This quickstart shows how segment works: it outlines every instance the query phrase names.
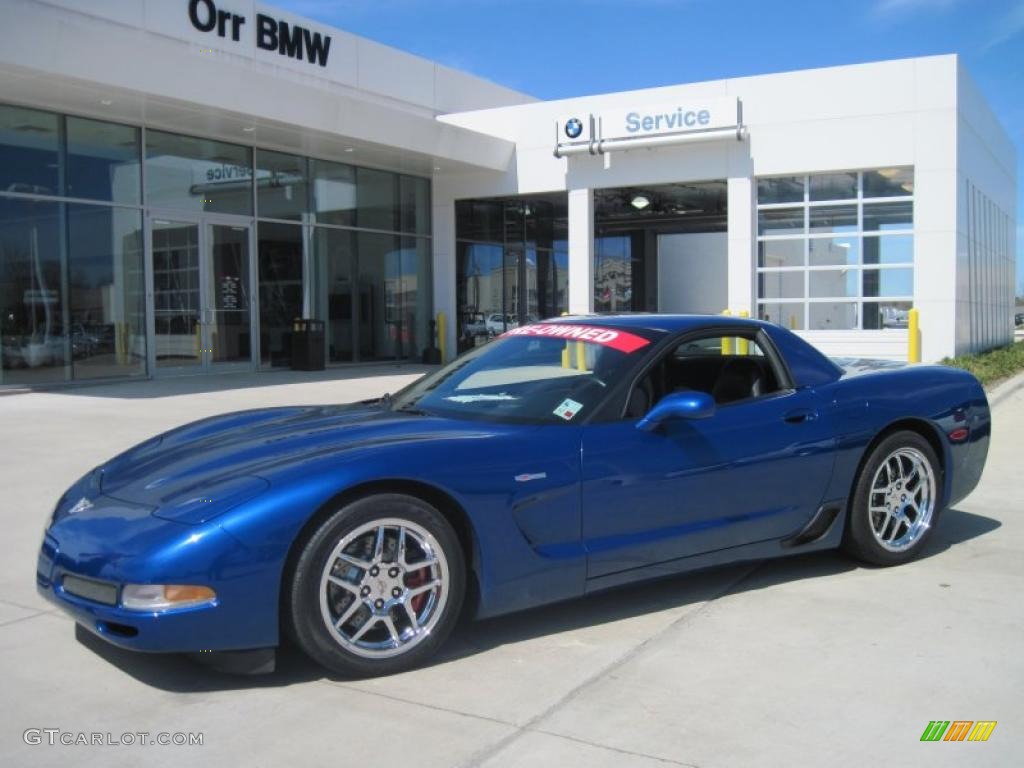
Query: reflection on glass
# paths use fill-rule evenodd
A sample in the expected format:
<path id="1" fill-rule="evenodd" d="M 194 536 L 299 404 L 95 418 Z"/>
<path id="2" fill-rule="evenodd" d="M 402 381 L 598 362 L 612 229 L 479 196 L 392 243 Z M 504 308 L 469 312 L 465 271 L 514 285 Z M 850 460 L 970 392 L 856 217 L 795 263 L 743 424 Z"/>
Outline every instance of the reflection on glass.
<path id="1" fill-rule="evenodd" d="M 759 303 L 759 315 L 760 319 L 775 323 L 791 330 L 804 330 L 804 303 Z"/>
<path id="2" fill-rule="evenodd" d="M 841 330 L 856 329 L 858 325 L 858 304 L 854 302 L 811 302 L 809 306 L 809 330 Z"/>
<path id="3" fill-rule="evenodd" d="M 811 266 L 839 265 L 857 265 L 860 260 L 860 237 L 844 237 L 842 238 L 813 238 L 809 240 L 809 254 Z"/>
<path id="4" fill-rule="evenodd" d="M 811 298 L 856 297 L 858 293 L 859 269 L 841 269 L 839 270 L 817 270 L 809 272 L 809 294 Z"/>
<path id="5" fill-rule="evenodd" d="M 206 139 L 148 130 L 146 134 L 146 171 L 145 180 L 148 206 L 197 212 L 201 211 L 252 215 L 252 171 L 251 150 L 247 147 Z"/>
<path id="6" fill-rule="evenodd" d="M 758 243 L 758 267 L 797 267 L 804 266 L 805 238 L 797 239 L 762 241 Z"/>
<path id="7" fill-rule="evenodd" d="M 791 177 L 759 178 L 757 182 L 758 194 L 758 205 L 794 202 L 804 202 L 804 176 Z"/>
<path id="8" fill-rule="evenodd" d="M 357 305 L 359 309 L 359 355 L 361 360 L 388 359 L 405 359 L 419 356 L 426 345 L 427 335 L 425 328 L 430 316 L 427 291 L 420 288 L 429 285 L 429 260 L 425 241 L 382 234 L 361 232 L 357 234 L 358 254 Z"/>
<path id="9" fill-rule="evenodd" d="M 256 156 L 257 211 L 260 217 L 293 220 L 301 220 L 302 216 L 308 209 L 308 162 L 306 158 L 282 153 L 258 150 Z"/>
<path id="10" fill-rule="evenodd" d="M 66 123 L 67 157 L 67 192 L 68 196 L 136 205 L 140 203 L 141 172 L 139 129 L 134 127 L 68 116 Z"/>
<path id="11" fill-rule="evenodd" d="M 356 227 L 394 231 L 398 229 L 398 187 L 396 175 L 385 171 L 360 167 L 356 169 L 357 189 L 357 206 Z"/>
<path id="12" fill-rule="evenodd" d="M 866 198 L 900 196 L 908 196 L 913 194 L 914 186 L 914 172 L 912 167 L 902 167 L 863 171 L 863 195 Z"/>
<path id="13" fill-rule="evenodd" d="M 456 223 L 457 239 L 481 242 L 490 242 L 501 243 L 504 239 L 504 203 L 500 201 L 485 200 L 456 201 Z"/>
<path id="14" fill-rule="evenodd" d="M 289 366 L 291 361 L 292 322 L 303 315 L 303 249 L 302 226 L 292 224 L 259 222 L 257 226 L 258 248 L 258 275 L 260 314 L 260 352 L 262 365 Z"/>
<path id="15" fill-rule="evenodd" d="M 758 296 L 765 299 L 796 298 L 803 298 L 805 294 L 804 281 L 805 271 L 763 272 L 758 273 Z"/>
<path id="16" fill-rule="evenodd" d="M 908 328 L 908 315 L 912 302 L 864 302 L 864 329 Z"/>
<path id="17" fill-rule="evenodd" d="M 356 235 L 353 231 L 316 227 L 314 231 L 313 244 L 317 278 L 316 283 L 317 308 L 316 317 L 325 321 L 325 339 L 328 362 L 337 363 L 354 361 L 355 338 L 353 281 Z"/>
<path id="18" fill-rule="evenodd" d="M 399 227 L 400 231 L 407 233 L 426 235 L 430 233 L 430 183 L 429 179 L 407 176 L 399 176 L 400 204 L 399 212 L 400 216 Z"/>
<path id="19" fill-rule="evenodd" d="M 813 174 L 809 178 L 809 200 L 814 201 L 820 201 L 853 199 L 857 197 L 857 172 L 845 172 L 843 173 Z"/>
<path id="20" fill-rule="evenodd" d="M 911 297 L 913 293 L 913 269 L 891 268 L 889 269 L 865 269 L 863 279 L 863 296 L 868 297 Z"/>
<path id="21" fill-rule="evenodd" d="M 504 323 L 505 313 L 503 308 L 504 284 L 503 250 L 500 245 L 459 242 L 457 250 L 457 268 L 458 338 L 460 351 L 482 343 L 495 334 Z"/>
<path id="22" fill-rule="evenodd" d="M 604 236 L 595 238 L 594 309 L 598 312 L 630 311 L 633 307 L 632 242 L 629 236 Z"/>
<path id="23" fill-rule="evenodd" d="M 525 307 L 521 307 L 520 300 L 521 295 L 520 278 L 520 272 L 523 255 L 521 248 L 506 248 L 504 259 L 504 269 L 505 275 L 504 286 L 505 290 L 504 303 L 506 310 L 506 316 L 501 320 L 499 333 L 503 333 L 510 328 L 518 325 L 517 320 L 521 315 L 521 309 L 525 311 Z M 525 268 L 529 270 L 529 264 Z"/>
<path id="24" fill-rule="evenodd" d="M 356 197 L 356 185 L 355 170 L 352 166 L 320 160 L 313 160 L 314 204 L 317 222 L 345 226 L 355 225 Z"/>
<path id="25" fill-rule="evenodd" d="M 772 209 L 758 211 L 758 235 L 779 235 L 796 234 L 804 231 L 804 208 L 790 208 L 788 209 Z"/>
<path id="26" fill-rule="evenodd" d="M 535 319 L 542 319 L 556 317 L 567 311 L 568 255 L 566 251 L 556 251 L 540 250 L 536 252 L 536 306 L 531 305 L 531 311 L 535 313 Z"/>
<path id="27" fill-rule="evenodd" d="M 65 380 L 64 367 L 69 354 L 68 341 L 63 325 L 64 299 L 61 282 L 62 265 L 60 244 L 61 208 L 59 204 L 0 198 L 0 370 L 0 382 L 30 384 Z"/>
<path id="28" fill-rule="evenodd" d="M 821 206 L 809 208 L 809 223 L 811 232 L 842 232 L 857 231 L 857 209 L 855 205 L 847 206 Z"/>
<path id="29" fill-rule="evenodd" d="M 155 358 L 157 367 L 195 367 L 201 364 L 202 352 L 199 256 L 199 225 L 189 223 L 154 220 L 152 226 L 153 276 L 155 343 Z"/>
<path id="30" fill-rule="evenodd" d="M 909 200 L 899 202 L 872 203 L 864 205 L 864 231 L 897 230 L 911 229 L 913 221 L 913 203 Z"/>
<path id="31" fill-rule="evenodd" d="M 913 264 L 913 235 L 881 235 L 876 237 L 863 237 L 864 264 Z"/>
<path id="32" fill-rule="evenodd" d="M 0 106 L 0 191 L 47 195 L 59 195 L 59 165 L 60 161 L 59 142 L 59 116 L 51 113 L 10 106 Z"/>
<path id="33" fill-rule="evenodd" d="M 138 210 L 85 205 L 68 205 L 68 276 L 70 300 L 70 339 L 74 380 L 145 374 L 146 352 L 145 303 L 141 215 Z"/>
<path id="34" fill-rule="evenodd" d="M 209 358 L 213 363 L 246 362 L 251 361 L 251 326 L 249 288 L 249 227 L 211 225 L 210 230 L 209 258 L 206 262 L 207 287 L 206 298 Z"/>

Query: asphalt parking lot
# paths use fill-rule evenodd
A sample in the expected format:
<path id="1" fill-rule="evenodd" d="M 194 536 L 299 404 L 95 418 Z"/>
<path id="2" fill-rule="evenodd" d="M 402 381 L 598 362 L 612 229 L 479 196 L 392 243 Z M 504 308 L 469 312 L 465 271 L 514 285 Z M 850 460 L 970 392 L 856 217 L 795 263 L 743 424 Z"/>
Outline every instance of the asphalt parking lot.
<path id="1" fill-rule="evenodd" d="M 44 522 L 63 489 L 96 463 L 157 432 L 213 413 L 258 406 L 357 400 L 392 390 L 415 377 L 419 369 L 383 368 L 317 375 L 273 374 L 126 384 L 0 397 L 0 483 L 6 556 L 0 559 L 0 763 L 6 765 L 259 765 L 600 766 L 1021 765 L 1024 722 L 1024 661 L 1020 653 L 1024 622 L 1024 485 L 1019 481 L 1024 430 L 1024 388 L 1006 398 L 995 410 L 993 441 L 983 482 L 973 495 L 945 513 L 925 558 L 898 569 L 864 569 L 833 552 L 722 568 L 462 627 L 433 666 L 389 678 L 361 681 L 332 680 L 293 651 L 282 654 L 277 674 L 236 678 L 209 671 L 184 658 L 136 655 L 81 636 L 34 591 L 35 560 Z M 203 746 L 103 746 L 27 744 L 22 734 L 29 728 L 109 734 L 203 732 Z M 998 720 L 988 743 L 923 743 L 918 740 L 930 720 Z"/>

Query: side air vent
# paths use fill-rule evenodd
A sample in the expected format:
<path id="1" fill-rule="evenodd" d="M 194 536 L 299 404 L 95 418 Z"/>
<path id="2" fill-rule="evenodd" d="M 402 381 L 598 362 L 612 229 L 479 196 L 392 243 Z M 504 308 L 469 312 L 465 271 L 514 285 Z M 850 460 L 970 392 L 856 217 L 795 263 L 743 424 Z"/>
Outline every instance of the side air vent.
<path id="1" fill-rule="evenodd" d="M 800 532 L 782 542 L 782 547 L 794 547 L 810 543 L 819 539 L 828 532 L 841 510 L 840 504 L 832 503 L 821 506 L 814 516 Z"/>

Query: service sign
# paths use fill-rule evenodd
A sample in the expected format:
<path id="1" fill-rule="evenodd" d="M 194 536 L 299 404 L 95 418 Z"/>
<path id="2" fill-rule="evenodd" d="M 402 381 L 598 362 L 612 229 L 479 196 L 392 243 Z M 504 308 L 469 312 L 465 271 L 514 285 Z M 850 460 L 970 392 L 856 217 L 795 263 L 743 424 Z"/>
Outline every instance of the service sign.
<path id="1" fill-rule="evenodd" d="M 638 106 L 606 111 L 597 116 L 602 139 L 614 139 L 710 130 L 734 127 L 738 124 L 738 108 L 736 99 L 700 99 Z"/>

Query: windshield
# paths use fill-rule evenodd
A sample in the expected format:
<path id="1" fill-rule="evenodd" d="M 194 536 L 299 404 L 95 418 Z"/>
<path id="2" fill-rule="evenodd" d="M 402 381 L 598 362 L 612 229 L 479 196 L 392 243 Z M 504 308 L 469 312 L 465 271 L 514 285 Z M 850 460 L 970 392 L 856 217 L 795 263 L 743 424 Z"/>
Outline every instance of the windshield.
<path id="1" fill-rule="evenodd" d="M 527 325 L 509 331 L 495 341 L 471 351 L 435 373 L 415 383 L 392 398 L 391 408 L 398 411 L 414 411 L 450 417 L 531 423 L 578 423 L 593 411 L 607 392 L 633 364 L 639 355 L 662 332 L 637 329 L 627 331 L 605 327 L 552 322 Z"/>

